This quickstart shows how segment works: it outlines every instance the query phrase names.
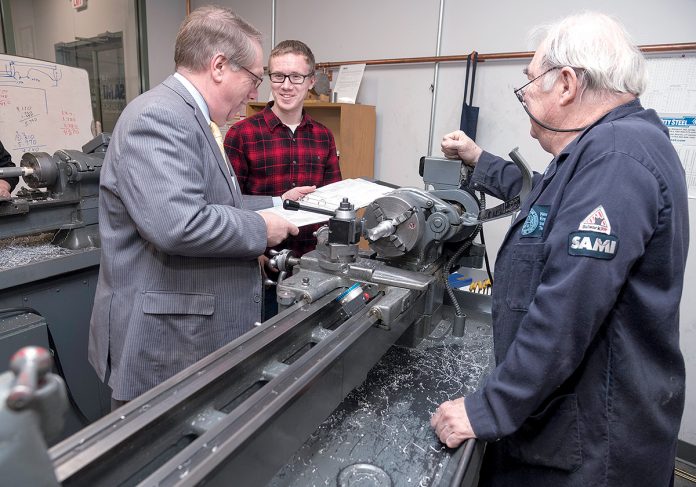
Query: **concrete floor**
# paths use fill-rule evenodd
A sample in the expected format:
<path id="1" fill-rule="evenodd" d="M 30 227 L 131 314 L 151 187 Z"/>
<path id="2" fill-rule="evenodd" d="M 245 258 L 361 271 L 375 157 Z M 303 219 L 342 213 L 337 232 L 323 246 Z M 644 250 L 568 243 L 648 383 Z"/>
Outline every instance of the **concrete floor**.
<path id="1" fill-rule="evenodd" d="M 682 461 L 678 459 L 676 461 L 675 476 L 674 487 L 696 487 L 696 466 Z"/>

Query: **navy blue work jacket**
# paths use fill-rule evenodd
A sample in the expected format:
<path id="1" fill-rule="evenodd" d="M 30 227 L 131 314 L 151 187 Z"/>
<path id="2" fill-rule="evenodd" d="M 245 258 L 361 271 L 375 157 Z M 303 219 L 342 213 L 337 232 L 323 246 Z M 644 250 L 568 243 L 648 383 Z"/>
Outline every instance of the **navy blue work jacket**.
<path id="1" fill-rule="evenodd" d="M 672 475 L 678 430 L 684 405 L 685 371 L 679 344 L 679 309 L 688 244 L 688 207 L 684 170 L 661 122 L 654 110 L 645 110 L 638 100 L 617 107 L 577 137 L 550 164 L 543 175 L 535 175 L 533 189 L 505 237 L 497 258 L 492 298 L 496 368 L 479 390 L 466 398 L 466 408 L 476 435 L 489 442 L 480 485 L 511 486 L 667 486 Z M 472 187 L 506 200 L 518 192 L 522 181 L 515 165 L 484 152 L 472 176 Z"/>

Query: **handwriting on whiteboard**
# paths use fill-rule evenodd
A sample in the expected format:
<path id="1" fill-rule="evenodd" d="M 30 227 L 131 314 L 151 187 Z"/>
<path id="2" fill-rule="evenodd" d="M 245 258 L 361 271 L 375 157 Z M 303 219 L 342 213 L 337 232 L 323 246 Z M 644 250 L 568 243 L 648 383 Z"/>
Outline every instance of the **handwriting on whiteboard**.
<path id="1" fill-rule="evenodd" d="M 2 68 L 0 68 L 0 82 L 21 84 L 31 86 L 38 84 L 42 86 L 58 86 L 59 82 L 62 78 L 62 72 L 58 66 L 52 63 L 26 62 L 8 61 L 3 63 Z"/>
<path id="2" fill-rule="evenodd" d="M 40 150 L 41 148 L 45 147 L 45 144 L 41 144 L 36 135 L 32 133 L 27 132 L 20 130 L 16 130 L 15 135 L 15 149 L 28 152 Z"/>
<path id="3" fill-rule="evenodd" d="M 63 109 L 61 112 L 62 124 L 63 122 L 62 129 L 64 135 L 79 135 L 80 131 L 77 122 L 76 118 L 73 112 Z"/>
<path id="4" fill-rule="evenodd" d="M 0 139 L 10 154 L 14 163 L 18 165 L 25 152 L 45 152 L 51 154 L 60 149 L 79 150 L 91 137 L 90 127 L 93 117 L 88 74 L 84 69 L 57 64 L 51 62 L 0 54 Z"/>

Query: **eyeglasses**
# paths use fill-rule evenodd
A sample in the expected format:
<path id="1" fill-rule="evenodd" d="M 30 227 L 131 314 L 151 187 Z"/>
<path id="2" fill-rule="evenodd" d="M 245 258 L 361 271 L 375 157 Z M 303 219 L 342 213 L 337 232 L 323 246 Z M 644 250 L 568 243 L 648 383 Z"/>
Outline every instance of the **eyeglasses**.
<path id="1" fill-rule="evenodd" d="M 544 72 L 528 82 L 519 88 L 512 90 L 518 99 L 523 105 L 525 104 L 524 97 L 524 89 L 531 84 L 553 70 L 560 69 L 560 65 L 549 69 Z"/>
<path id="2" fill-rule="evenodd" d="M 253 81 L 255 84 L 254 88 L 257 89 L 262 84 L 263 78 L 260 77 L 255 74 L 248 69 L 243 66 L 238 66 L 242 69 L 248 73 L 254 78 Z"/>
<path id="3" fill-rule="evenodd" d="M 281 73 L 277 72 L 269 73 L 269 77 L 272 83 L 280 84 L 284 83 L 285 79 L 289 79 L 291 84 L 298 85 L 303 84 L 306 78 L 312 76 L 312 73 L 305 75 L 294 73 L 288 75 Z"/>

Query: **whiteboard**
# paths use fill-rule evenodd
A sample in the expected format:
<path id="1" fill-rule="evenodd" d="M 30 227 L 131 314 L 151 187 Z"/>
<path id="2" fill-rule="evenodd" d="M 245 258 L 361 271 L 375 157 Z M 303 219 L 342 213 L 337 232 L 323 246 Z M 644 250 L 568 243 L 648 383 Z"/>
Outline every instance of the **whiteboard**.
<path id="1" fill-rule="evenodd" d="M 83 69 L 27 58 L 0 54 L 0 140 L 11 155 L 14 163 L 18 166 L 24 152 L 46 152 L 52 155 L 57 149 L 70 149 L 81 150 L 82 145 L 91 140 L 92 113 L 88 74 Z"/>

